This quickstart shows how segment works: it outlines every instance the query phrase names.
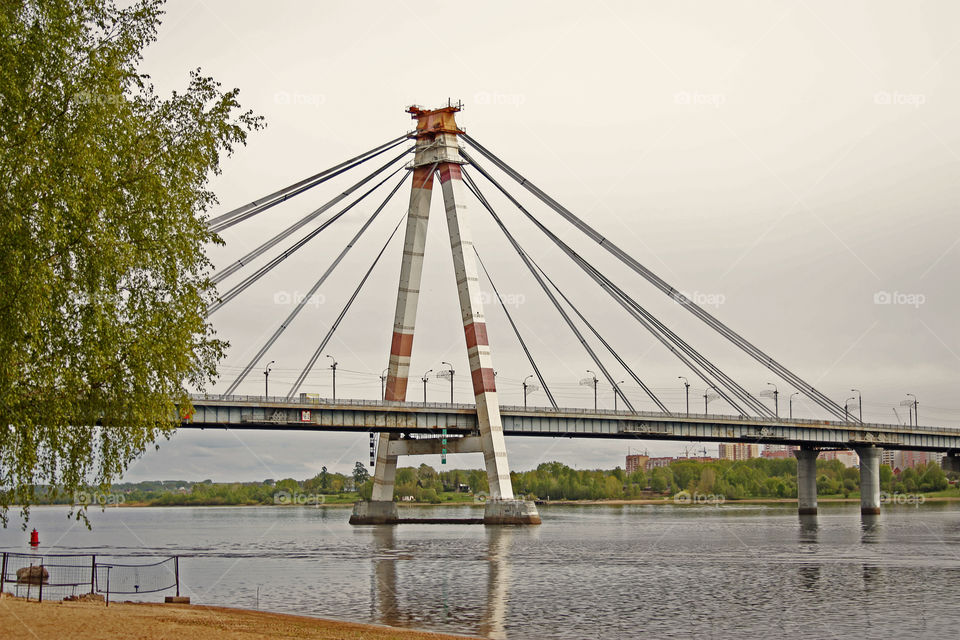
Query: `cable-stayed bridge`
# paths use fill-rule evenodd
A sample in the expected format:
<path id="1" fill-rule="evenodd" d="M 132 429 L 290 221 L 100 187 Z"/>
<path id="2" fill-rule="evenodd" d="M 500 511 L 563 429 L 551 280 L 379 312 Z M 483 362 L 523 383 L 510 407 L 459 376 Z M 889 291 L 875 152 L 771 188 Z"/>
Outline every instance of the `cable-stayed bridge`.
<path id="1" fill-rule="evenodd" d="M 800 513 L 816 512 L 816 457 L 822 448 L 852 448 L 861 458 L 861 506 L 864 513 L 879 512 L 879 463 L 882 448 L 946 451 L 945 465 L 960 471 L 960 430 L 867 423 L 796 374 L 705 310 L 527 179 L 493 152 L 458 127 L 455 116 L 461 106 L 449 103 L 438 109 L 408 108 L 416 129 L 342 163 L 210 220 L 209 229 L 219 233 L 371 161 L 377 168 L 213 275 L 214 283 L 233 282 L 206 311 L 213 315 L 379 190 L 387 193 L 286 317 L 274 324 L 269 336 L 219 396 L 194 396 L 194 413 L 184 421 L 184 427 L 371 432 L 371 457 L 376 459 L 372 499 L 356 505 L 352 523 L 383 523 L 397 520 L 392 488 L 399 455 L 483 453 L 492 499 L 486 504 L 485 523 L 535 524 L 540 521 L 534 504 L 513 497 L 504 436 L 599 437 L 785 444 L 797 446 Z M 590 370 L 595 395 L 600 379 L 609 384 L 622 411 L 593 411 L 559 406 L 535 355 L 486 268 L 472 240 L 469 221 L 474 209 L 489 215 L 556 312 L 559 320 L 574 336 L 597 371 Z M 442 193 L 475 403 L 470 405 L 416 403 L 406 402 L 432 194 L 438 181 Z M 490 187 L 542 233 L 545 244 L 558 250 L 623 312 L 675 357 L 690 375 L 712 391 L 703 400 L 719 400 L 731 411 L 728 415 L 672 411 L 615 347 L 616 339 L 596 329 L 597 309 L 580 309 L 519 241 L 486 194 Z M 326 401 L 300 391 L 402 226 L 403 241 L 392 338 L 382 398 L 374 400 L 336 398 L 335 375 L 333 397 Z M 518 186 L 569 225 L 815 405 L 823 419 L 780 418 L 777 385 L 772 385 L 773 409 L 678 334 L 553 230 L 538 212 L 524 205 L 507 184 Z M 358 279 L 354 290 L 282 398 L 234 395 L 251 372 L 264 364 L 272 347 L 316 295 L 406 182 L 409 174 L 409 206 Z M 491 346 L 488 341 L 481 280 L 488 282 L 530 366 L 550 406 L 535 408 L 500 406 Z M 628 377 L 659 411 L 639 411 L 624 392 L 622 375 Z"/>

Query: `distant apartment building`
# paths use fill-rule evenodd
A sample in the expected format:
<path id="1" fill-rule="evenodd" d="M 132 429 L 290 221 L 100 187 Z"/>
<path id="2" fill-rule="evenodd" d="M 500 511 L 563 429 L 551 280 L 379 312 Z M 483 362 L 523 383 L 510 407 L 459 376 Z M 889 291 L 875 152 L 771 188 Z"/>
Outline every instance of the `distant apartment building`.
<path id="1" fill-rule="evenodd" d="M 845 449 L 843 450 L 825 450 L 820 452 L 818 456 L 820 460 L 839 460 L 846 468 L 859 467 L 859 457 L 855 451 Z"/>
<path id="2" fill-rule="evenodd" d="M 676 458 L 670 457 L 651 457 L 646 462 L 646 470 L 651 470 L 658 467 L 666 467 L 676 460 Z"/>
<path id="3" fill-rule="evenodd" d="M 763 446 L 762 457 L 767 458 L 779 459 L 794 458 L 794 452 L 798 447 L 792 445 L 772 444 L 767 444 Z"/>
<path id="4" fill-rule="evenodd" d="M 650 459 L 648 455 L 633 454 L 635 455 L 626 455 L 626 472 L 628 475 L 640 470 L 646 470 L 647 462 Z"/>
<path id="5" fill-rule="evenodd" d="M 887 464 L 897 473 L 908 468 L 913 468 L 930 463 L 941 464 L 942 452 L 935 452 L 904 450 L 884 450 L 883 455 L 881 460 L 883 464 Z"/>
<path id="6" fill-rule="evenodd" d="M 719 459 L 733 460 L 736 461 L 759 457 L 759 444 L 737 443 L 721 443 L 719 446 Z"/>

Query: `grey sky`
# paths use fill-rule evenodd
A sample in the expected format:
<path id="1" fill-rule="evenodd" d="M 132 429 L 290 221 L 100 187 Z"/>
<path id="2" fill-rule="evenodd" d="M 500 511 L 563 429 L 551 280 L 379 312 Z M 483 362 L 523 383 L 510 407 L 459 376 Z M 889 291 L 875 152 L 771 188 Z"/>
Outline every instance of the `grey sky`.
<path id="1" fill-rule="evenodd" d="M 864 391 L 864 419 L 891 422 L 906 392 L 918 394 L 922 423 L 960 427 L 958 310 L 960 129 L 954 115 L 960 111 L 960 8 L 950 1 L 907 6 L 900 2 L 500 3 L 277 3 L 207 2 L 174 1 L 143 65 L 161 92 L 184 86 L 189 69 L 199 66 L 227 87 L 240 86 L 242 105 L 266 116 L 269 126 L 225 164 L 214 186 L 225 212 L 412 129 L 405 107 L 463 99 L 459 120 L 469 133 L 673 285 L 842 405 L 853 386 Z M 249 479 L 312 475 L 323 464 L 342 472 L 366 457 L 366 435 L 181 433 L 134 465 L 127 478 Z M 475 239 L 497 285 L 515 304 L 515 315 L 561 404 L 591 405 L 591 390 L 577 385 L 591 362 L 478 205 L 470 208 Z M 305 292 L 379 201 L 375 195 L 212 318 L 221 335 L 232 342 L 221 391 L 291 308 L 285 300 Z M 692 378 L 691 404 L 702 411 L 702 385 L 499 198 L 491 198 L 521 241 L 668 404 L 683 406 L 682 374 Z M 400 247 L 396 239 L 327 350 L 339 360 L 338 396 L 377 397 L 389 349 Z M 435 195 L 408 398 L 421 398 L 420 374 L 447 359 L 457 367 L 457 399 L 470 400 L 468 371 L 442 208 Z M 515 186 L 514 193 L 558 233 L 748 389 L 758 393 L 773 377 Z M 321 292 L 322 302 L 308 307 L 272 350 L 271 391 L 285 392 L 404 210 L 409 189 L 405 186 Z M 356 170 L 222 234 L 228 245 L 212 252 L 217 265 L 227 264 L 364 175 Z M 550 458 L 585 467 L 622 465 L 628 442 L 510 439 L 511 466 L 523 470 Z M 502 403 L 521 403 L 520 380 L 531 372 L 499 308 L 486 309 Z M 330 371 L 322 361 L 303 390 L 329 394 Z M 262 364 L 238 391 L 263 393 Z M 654 454 L 679 454 L 684 445 L 650 443 Z M 430 380 L 430 399 L 446 398 L 446 381 Z M 634 385 L 625 386 L 640 408 L 652 408 Z M 462 455 L 451 463 L 479 468 L 480 457 Z M 821 415 L 798 398 L 796 415 Z M 604 384 L 599 403 L 612 407 L 612 391 Z M 780 382 L 782 412 L 793 388 Z"/>

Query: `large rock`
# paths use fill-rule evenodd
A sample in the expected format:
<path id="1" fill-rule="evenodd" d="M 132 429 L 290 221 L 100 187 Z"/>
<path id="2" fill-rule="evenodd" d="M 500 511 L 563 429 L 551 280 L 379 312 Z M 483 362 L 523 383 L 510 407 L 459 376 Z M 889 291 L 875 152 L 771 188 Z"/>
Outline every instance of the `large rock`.
<path id="1" fill-rule="evenodd" d="M 48 583 L 49 579 L 49 573 L 45 567 L 32 565 L 18 569 L 16 575 L 18 583 L 27 584 L 41 584 L 41 578 L 43 583 Z"/>

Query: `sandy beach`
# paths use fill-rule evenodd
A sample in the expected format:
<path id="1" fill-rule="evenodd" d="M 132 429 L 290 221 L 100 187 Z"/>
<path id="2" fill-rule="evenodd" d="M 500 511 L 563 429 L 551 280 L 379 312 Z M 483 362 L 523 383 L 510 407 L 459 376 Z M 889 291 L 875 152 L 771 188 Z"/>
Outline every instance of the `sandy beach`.
<path id="1" fill-rule="evenodd" d="M 108 608 L 102 603 L 53 601 L 40 603 L 3 595 L 0 599 L 0 629 L 4 629 L 4 636 L 46 640 L 73 639 L 96 640 L 100 639 L 183 640 L 252 640 L 260 638 L 296 638 L 300 640 L 376 640 L 394 638 L 409 640 L 444 640 L 464 637 L 298 616 L 220 607 L 143 603 L 111 603 Z"/>

